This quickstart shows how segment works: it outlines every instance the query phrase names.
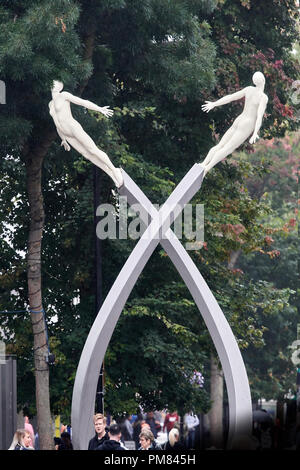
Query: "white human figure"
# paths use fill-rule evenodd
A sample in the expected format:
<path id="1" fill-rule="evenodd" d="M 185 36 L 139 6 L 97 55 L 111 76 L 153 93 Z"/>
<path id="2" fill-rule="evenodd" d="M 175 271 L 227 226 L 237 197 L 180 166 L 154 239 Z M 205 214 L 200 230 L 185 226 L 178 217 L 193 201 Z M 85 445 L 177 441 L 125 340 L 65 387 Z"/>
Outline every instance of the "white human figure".
<path id="1" fill-rule="evenodd" d="M 49 103 L 49 112 L 53 119 L 58 133 L 62 140 L 61 144 L 65 150 L 70 151 L 70 145 L 85 157 L 108 174 L 113 180 L 118 189 L 123 183 L 123 177 L 120 169 L 114 167 L 108 156 L 103 151 L 98 148 L 90 136 L 84 130 L 78 121 L 72 117 L 70 102 L 92 110 L 100 112 L 107 117 L 113 116 L 113 111 L 108 106 L 100 107 L 93 103 L 75 96 L 68 92 L 62 92 L 63 87 L 63 83 L 58 81 L 54 81 L 53 86 L 51 90 L 52 94 L 52 99 Z"/>
<path id="2" fill-rule="evenodd" d="M 201 164 L 205 167 L 204 177 L 209 170 L 219 162 L 224 159 L 236 149 L 252 134 L 249 141 L 252 145 L 259 137 L 258 132 L 261 126 L 268 99 L 267 95 L 264 93 L 265 79 L 264 75 L 260 72 L 254 72 L 252 79 L 255 87 L 249 86 L 235 93 L 223 97 L 215 102 L 206 101 L 202 108 L 203 111 L 208 112 L 216 106 L 220 106 L 245 97 L 245 102 L 243 111 L 235 120 L 232 126 L 226 132 L 217 145 L 211 148 L 203 162 Z"/>

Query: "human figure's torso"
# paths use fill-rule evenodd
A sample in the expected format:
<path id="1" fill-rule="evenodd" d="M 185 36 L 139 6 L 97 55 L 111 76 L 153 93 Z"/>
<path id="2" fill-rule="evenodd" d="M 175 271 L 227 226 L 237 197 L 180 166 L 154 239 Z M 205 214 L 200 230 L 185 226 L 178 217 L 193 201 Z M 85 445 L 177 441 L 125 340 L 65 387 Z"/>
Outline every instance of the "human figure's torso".
<path id="1" fill-rule="evenodd" d="M 244 107 L 242 112 L 236 119 L 234 123 L 236 125 L 250 125 L 254 128 L 257 117 L 258 110 L 259 106 L 263 99 L 267 97 L 263 91 L 256 87 L 250 86 L 245 89 L 245 100 Z"/>
<path id="2" fill-rule="evenodd" d="M 73 117 L 71 111 L 70 101 L 66 97 L 66 92 L 57 93 L 49 104 L 49 112 L 53 119 L 55 123 L 57 128 L 67 137 L 72 137 L 74 134 L 74 130 L 73 132 L 74 127 L 80 125 Z"/>

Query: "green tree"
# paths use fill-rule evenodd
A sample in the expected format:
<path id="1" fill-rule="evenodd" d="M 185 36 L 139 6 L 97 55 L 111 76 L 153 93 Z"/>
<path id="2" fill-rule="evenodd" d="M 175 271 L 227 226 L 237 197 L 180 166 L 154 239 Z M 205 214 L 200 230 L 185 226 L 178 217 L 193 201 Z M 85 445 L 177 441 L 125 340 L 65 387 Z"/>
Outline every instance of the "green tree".
<path id="1" fill-rule="evenodd" d="M 67 82 L 77 83 L 90 75 L 91 67 L 85 62 L 82 46 L 75 28 L 79 15 L 79 8 L 72 2 L 63 1 L 47 2 L 42 1 L 21 3 L 14 2 L 2 2 L 1 11 L 1 32 L 0 73 L 7 86 L 7 103 L 1 115 L 1 149 L 2 159 L 9 155 L 14 161 L 14 165 L 25 165 L 29 224 L 26 224 L 28 236 L 26 245 L 27 259 L 28 303 L 31 312 L 31 316 L 33 335 L 34 363 L 36 399 L 38 426 L 41 442 L 41 449 L 51 448 L 53 442 L 52 435 L 49 396 L 49 370 L 45 359 L 47 355 L 46 332 L 43 323 L 43 306 L 41 286 L 41 241 L 44 223 L 44 212 L 41 179 L 44 158 L 55 136 L 55 132 L 49 121 L 46 104 L 48 97 L 47 91 L 51 83 L 51 76 L 59 76 Z"/>
<path id="2" fill-rule="evenodd" d="M 275 139 L 261 142 L 252 156 L 255 165 L 265 169 L 264 177 L 259 180 L 253 176 L 248 179 L 247 186 L 252 197 L 263 200 L 269 205 L 271 212 L 268 216 L 262 219 L 262 224 L 268 228 L 268 232 L 262 245 L 258 247 L 257 251 L 239 260 L 240 267 L 248 272 L 252 279 L 264 279 L 270 282 L 275 289 L 290 288 L 293 292 L 289 305 L 282 309 L 277 315 L 273 314 L 263 320 L 266 330 L 264 336 L 264 346 L 261 350 L 261 358 L 259 362 L 255 361 L 256 349 L 252 347 L 247 351 L 246 356 L 252 380 L 253 398 L 274 398 L 282 400 L 289 390 L 295 390 L 296 384 L 296 371 L 291 361 L 291 344 L 296 339 L 299 305 L 299 301 L 296 294 L 297 290 L 298 267 L 297 262 L 297 196 L 297 163 L 299 151 L 299 132 L 287 135 L 282 139 Z M 244 159 L 246 155 L 240 155 Z"/>

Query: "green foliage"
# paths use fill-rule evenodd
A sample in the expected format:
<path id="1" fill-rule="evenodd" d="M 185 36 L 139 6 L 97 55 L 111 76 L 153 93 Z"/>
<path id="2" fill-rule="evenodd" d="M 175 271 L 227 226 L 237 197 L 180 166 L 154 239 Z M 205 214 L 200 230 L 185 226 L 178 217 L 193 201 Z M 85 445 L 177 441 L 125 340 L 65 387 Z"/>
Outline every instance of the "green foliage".
<path id="1" fill-rule="evenodd" d="M 205 357 L 201 349 L 197 336 L 190 331 L 182 322 L 182 311 L 188 312 L 174 302 L 164 301 L 160 292 L 160 297 L 149 298 L 145 297 L 135 300 L 133 304 L 129 303 L 128 307 L 123 313 L 109 347 L 105 365 L 113 382 L 107 389 L 107 406 L 111 409 L 115 409 L 114 400 L 117 392 L 123 395 L 125 404 L 131 396 L 134 405 L 133 412 L 139 404 L 145 409 L 162 408 L 177 409 L 181 412 L 190 407 L 198 411 L 208 410 L 208 397 L 206 392 L 191 382 L 194 370 L 198 370 Z M 178 324 L 171 320 L 173 315 L 178 318 Z M 181 312 L 175 314 L 176 309 Z M 122 413 L 127 409 L 123 408 Z M 166 288 L 165 296 L 168 292 Z"/>
<path id="2" fill-rule="evenodd" d="M 257 70 L 262 71 L 266 77 L 266 92 L 269 98 L 268 106 L 261 133 L 263 137 L 283 136 L 287 130 L 297 129 L 298 124 L 295 118 L 296 111 L 295 106 L 291 101 L 291 86 L 293 81 L 299 78 L 299 61 L 291 54 L 292 44 L 298 40 L 299 32 L 299 13 L 297 5 L 293 0 L 275 0 L 271 2 L 264 2 L 233 0 L 224 0 L 207 19 L 212 27 L 213 39 L 218 46 L 216 71 L 218 80 L 213 99 L 221 97 L 251 83 L 251 74 Z M 238 113 L 241 103 L 234 103 L 229 106 L 218 108 L 215 113 L 216 127 L 222 133 L 228 126 L 228 116 L 231 116 L 231 112 Z"/>
<path id="3" fill-rule="evenodd" d="M 262 225 L 267 231 L 264 241 L 256 252 L 240 259 L 240 267 L 248 272 L 253 280 L 264 279 L 272 284 L 274 292 L 279 289 L 281 293 L 290 290 L 291 294 L 288 303 L 277 299 L 277 311 L 272 304 L 269 309 L 270 313 L 262 319 L 265 327 L 264 339 L 265 347 L 261 350 L 260 361 L 256 360 L 257 350 L 251 346 L 245 355 L 252 380 L 252 393 L 254 398 L 282 398 L 290 390 L 295 390 L 296 384 L 296 371 L 291 359 L 291 351 L 290 346 L 297 337 L 297 322 L 299 322 L 299 299 L 296 294 L 297 289 L 298 269 L 297 259 L 298 247 L 297 214 L 297 162 L 299 151 L 299 132 L 287 136 L 283 139 L 276 139 L 261 142 L 252 156 L 255 165 L 266 168 L 263 179 L 258 180 L 254 175 L 248 179 L 247 186 L 252 197 L 262 200 L 269 206 L 269 214 L 261 219 Z M 240 158 L 245 159 L 246 155 L 242 154 Z"/>

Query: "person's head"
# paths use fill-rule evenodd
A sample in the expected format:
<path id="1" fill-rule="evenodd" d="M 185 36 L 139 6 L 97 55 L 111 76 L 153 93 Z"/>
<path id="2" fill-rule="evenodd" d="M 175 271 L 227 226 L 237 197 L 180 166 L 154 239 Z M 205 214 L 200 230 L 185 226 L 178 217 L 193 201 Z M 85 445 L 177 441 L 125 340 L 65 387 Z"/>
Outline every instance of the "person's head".
<path id="1" fill-rule="evenodd" d="M 147 414 L 147 419 L 153 419 L 154 418 L 154 414 L 153 411 L 148 411 Z"/>
<path id="2" fill-rule="evenodd" d="M 62 82 L 55 80 L 53 81 L 52 92 L 57 93 L 61 92 L 64 86 Z"/>
<path id="3" fill-rule="evenodd" d="M 25 431 L 24 435 L 23 440 L 24 447 L 29 448 L 27 447 L 32 447 L 32 441 L 30 432 L 25 430 Z"/>
<path id="4" fill-rule="evenodd" d="M 67 430 L 67 425 L 61 424 L 60 432 L 61 434 Z"/>
<path id="5" fill-rule="evenodd" d="M 95 414 L 93 419 L 94 421 L 95 432 L 96 432 L 98 436 L 102 436 L 106 433 L 105 432 L 106 419 L 103 414 L 99 413 L 98 413 L 96 414 Z"/>
<path id="6" fill-rule="evenodd" d="M 256 86 L 264 88 L 265 83 L 265 79 L 264 74 L 258 71 L 253 74 L 252 80 L 255 85 Z"/>
<path id="7" fill-rule="evenodd" d="M 64 446 L 68 448 L 69 447 L 71 447 L 71 438 L 69 432 L 64 431 L 61 435 L 61 441 L 64 445 Z"/>
<path id="8" fill-rule="evenodd" d="M 13 437 L 13 439 L 10 447 L 9 450 L 14 450 L 17 445 L 25 446 L 24 444 L 24 440 L 26 431 L 23 429 L 17 429 Z"/>
<path id="9" fill-rule="evenodd" d="M 172 428 L 169 433 L 169 442 L 172 447 L 174 446 L 177 441 L 178 443 L 179 437 L 179 430 L 176 428 Z"/>
<path id="10" fill-rule="evenodd" d="M 151 445 L 154 440 L 154 436 L 150 429 L 144 427 L 141 432 L 139 436 L 140 443 L 142 448 L 145 450 L 147 450 Z"/>
<path id="11" fill-rule="evenodd" d="M 121 428 L 118 424 L 114 423 L 115 424 L 110 425 L 109 430 L 109 436 L 111 440 L 113 440 L 120 441 L 121 437 Z"/>
<path id="12" fill-rule="evenodd" d="M 141 429 L 147 429 L 151 430 L 150 426 L 146 421 L 142 421 L 141 424 Z"/>

